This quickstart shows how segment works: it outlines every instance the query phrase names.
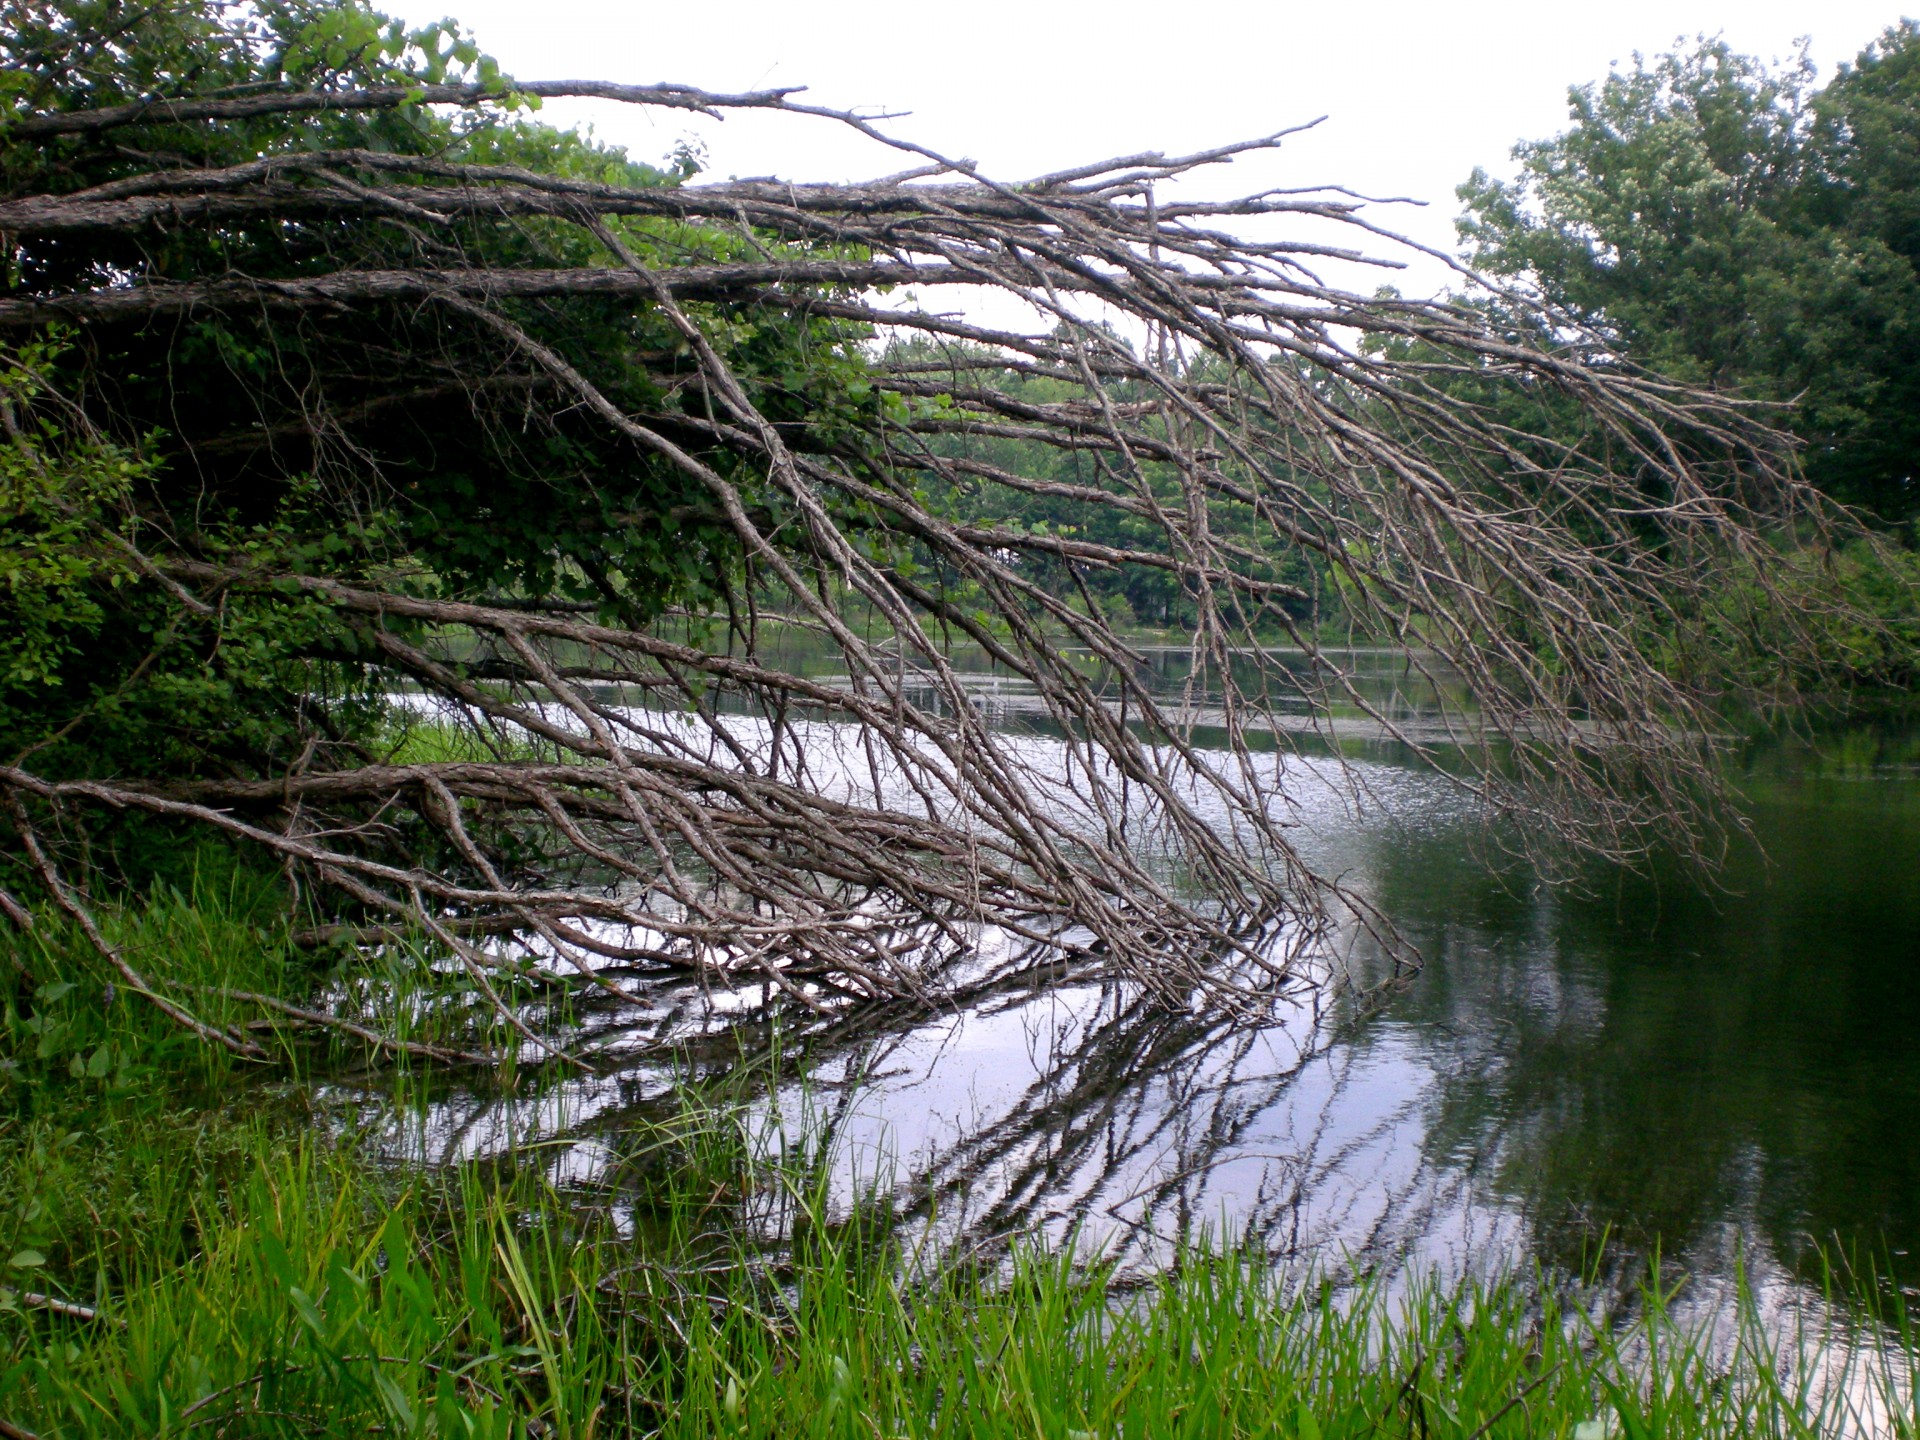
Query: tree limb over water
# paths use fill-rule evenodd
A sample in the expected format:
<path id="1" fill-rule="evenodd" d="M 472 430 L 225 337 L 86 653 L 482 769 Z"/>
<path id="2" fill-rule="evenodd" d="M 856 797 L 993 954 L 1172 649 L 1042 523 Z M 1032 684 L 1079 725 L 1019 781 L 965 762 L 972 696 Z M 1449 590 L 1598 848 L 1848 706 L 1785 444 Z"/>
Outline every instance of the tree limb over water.
<path id="1" fill-rule="evenodd" d="M 510 996 L 584 986 L 642 1005 L 648 977 L 691 974 L 819 1009 L 879 997 L 927 1004 L 992 974 L 1120 976 L 1170 1003 L 1242 1006 L 1320 977 L 1309 960 L 1348 922 L 1379 926 L 1363 898 L 1313 870 L 1288 832 L 1302 705 L 1326 733 L 1358 711 L 1536 833 L 1580 851 L 1629 858 L 1656 842 L 1707 855 L 1722 836 L 1709 744 L 1717 706 L 1770 696 L 1820 617 L 1796 566 L 1833 522 L 1762 415 L 1724 398 L 1512 338 L 1475 307 L 1345 291 L 1312 267 L 1407 253 L 1340 191 L 1176 201 L 1180 178 L 1279 145 L 1279 135 L 1185 157 L 1129 155 L 1014 184 L 783 91 L 727 96 L 677 86 L 521 85 L 432 69 L 415 34 L 322 63 L 218 9 L 154 40 L 206 58 L 206 77 L 119 97 L 99 69 L 132 61 L 77 26 L 23 36 L 24 104 L 0 132 L 14 280 L 0 301 L 15 528 L 66 567 L 33 571 L 16 672 L 54 677 L 6 710 L 6 822 L 33 864 L 8 878 L 84 917 L 113 873 L 97 835 L 134 813 L 172 834 L 207 830 L 271 855 L 336 933 L 421 935 L 537 1045 Z M 526 97 L 579 94 L 718 115 L 744 109 L 853 128 L 913 168 L 864 185 L 711 182 L 648 168 L 520 115 Z M 1332 618 L 1352 637 L 1402 646 L 1453 706 L 1443 730 L 1403 728 L 1323 641 Z M 1114 604 L 1122 576 L 1187 640 L 1193 675 L 1177 700 L 1153 684 Z M 985 658 L 1045 724 L 1009 734 L 961 652 Z M 139 982 L 195 1026 L 189 1000 Z M 148 731 L 125 717 L 165 701 Z"/>

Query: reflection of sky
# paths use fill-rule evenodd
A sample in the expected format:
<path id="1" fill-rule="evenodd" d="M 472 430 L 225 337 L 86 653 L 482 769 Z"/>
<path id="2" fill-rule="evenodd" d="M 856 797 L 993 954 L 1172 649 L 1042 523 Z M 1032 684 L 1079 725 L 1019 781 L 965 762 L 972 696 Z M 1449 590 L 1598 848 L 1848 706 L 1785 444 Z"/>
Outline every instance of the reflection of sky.
<path id="1" fill-rule="evenodd" d="M 1457 1271 L 1481 1252 L 1518 1243 L 1514 1206 L 1474 1192 L 1475 1156 L 1430 1152 L 1426 1117 L 1457 1056 L 1442 1027 L 1381 1021 L 1330 1042 L 1324 1020 L 1301 1001 L 1261 1029 L 1154 1011 L 1107 988 L 1018 996 L 817 1049 L 806 1080 L 783 1084 L 753 1122 L 830 1128 L 843 1195 L 883 1173 L 892 1174 L 911 1216 L 949 1236 L 977 1230 L 1039 1230 L 1153 1260 L 1194 1228 L 1259 1233 L 1280 1256 L 1419 1256 Z M 655 1059 L 637 1059 L 613 1075 L 572 1080 L 538 1098 L 450 1100 L 407 1117 L 363 1112 L 397 1154 L 437 1161 L 468 1159 L 563 1136 L 578 1137 L 579 1152 L 557 1147 L 549 1158 L 558 1175 L 589 1176 L 619 1144 L 623 1116 L 671 1095 L 673 1068 Z M 1289 757 L 1286 796 L 1310 862 L 1365 894 L 1368 857 L 1384 835 L 1433 835 L 1461 823 L 1459 792 L 1434 777 L 1371 761 L 1340 766 Z M 816 766 L 846 738 L 821 722 L 806 743 Z M 1032 734 L 1010 742 L 1039 770 L 1058 743 Z M 700 1023 L 718 1031 L 746 998 L 720 993 Z M 750 747 L 765 740 L 761 722 L 737 716 L 728 725 Z M 1359 935 L 1348 937 L 1357 969 L 1380 963 Z M 596 1040 L 617 1051 L 624 1015 Z"/>
<path id="2" fill-rule="evenodd" d="M 1915 856 L 1920 804 L 1867 811 L 1788 807 L 1768 822 L 1778 863 L 1768 889 L 1714 904 L 1665 890 L 1653 898 L 1570 903 L 1522 879 L 1505 889 L 1489 880 L 1481 835 L 1460 791 L 1440 778 L 1383 761 L 1286 758 L 1287 796 L 1307 860 L 1409 923 L 1430 968 L 1380 1015 L 1356 1021 L 1339 999 L 1300 1000 L 1262 1029 L 1236 1029 L 1204 1015 L 1168 1015 L 1101 987 L 996 996 L 969 1013 L 922 1016 L 870 1035 L 849 1019 L 793 1039 L 785 1081 L 748 1110 L 767 1143 L 831 1144 L 841 1199 L 886 1176 L 909 1223 L 945 1236 L 1037 1230 L 1153 1262 L 1196 1227 L 1258 1237 L 1280 1261 L 1470 1271 L 1542 1260 L 1569 1266 L 1611 1226 L 1616 1274 L 1631 1279 L 1662 1224 L 1665 1262 L 1694 1276 L 1694 1315 L 1709 1315 L 1742 1267 L 1782 1321 L 1818 1311 L 1795 1258 L 1801 1232 L 1828 1222 L 1803 1177 L 1833 1154 L 1876 1171 L 1818 1177 L 1829 1187 L 1905 1195 L 1900 1142 L 1820 1149 L 1836 1128 L 1892 1122 L 1861 1107 L 1905 1082 L 1900 1037 L 1878 1031 L 1859 946 L 1914 946 L 1914 907 L 1873 866 Z M 343 1087 L 329 1096 L 406 1157 L 449 1161 L 559 1139 L 544 1155 L 558 1179 L 585 1184 L 628 1144 L 635 1117 L 671 1110 L 676 1070 L 656 1058 L 662 1033 L 694 1038 L 693 1069 L 723 1072 L 746 996 L 723 997 L 714 1014 L 682 997 L 661 997 L 659 1014 L 596 1018 L 597 1042 L 634 1052 L 610 1074 L 568 1081 L 537 1098 L 450 1097 L 405 1117 Z M 1885 1053 L 1876 1090 L 1833 1090 L 1852 1074 L 1819 1068 L 1834 1051 Z M 1362 979 L 1386 971 L 1367 936 L 1347 934 L 1345 958 Z M 1008 741 L 1039 772 L 1060 742 L 1032 733 Z M 1830 991 L 1868 1038 L 1824 1034 Z M 821 723 L 805 740 L 822 768 L 842 738 Z M 1851 1238 L 1903 1252 L 1920 1234 L 1860 1232 Z M 1920 778 L 1894 769 L 1873 783 L 1920 793 Z M 1784 1027 L 1770 1038 L 1752 1027 L 1756 1005 Z M 1784 1129 L 1739 1128 L 1756 1108 Z M 1798 925 L 1813 938 L 1797 950 L 1781 939 Z M 1883 891 L 1894 909 L 1866 908 Z"/>

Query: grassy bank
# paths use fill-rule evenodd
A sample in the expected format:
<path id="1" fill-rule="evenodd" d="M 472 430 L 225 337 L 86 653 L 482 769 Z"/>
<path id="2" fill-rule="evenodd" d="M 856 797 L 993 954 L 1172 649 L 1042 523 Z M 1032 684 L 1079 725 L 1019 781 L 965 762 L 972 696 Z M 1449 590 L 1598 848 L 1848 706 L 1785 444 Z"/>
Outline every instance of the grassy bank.
<path id="1" fill-rule="evenodd" d="M 1713 1346 L 1672 1319 L 1655 1284 L 1632 1322 L 1600 1325 L 1530 1280 L 1394 1293 L 1341 1273 L 1340 1284 L 1285 1286 L 1251 1257 L 1200 1247 L 1164 1274 L 1123 1285 L 1097 1258 L 1027 1247 L 967 1257 L 916 1250 L 896 1232 L 882 1199 L 849 1208 L 828 1200 L 825 1158 L 759 1144 L 741 1095 L 689 1092 L 613 1145 L 590 1181 L 553 1183 L 550 1148 L 434 1172 L 397 1171 L 307 1112 L 297 1046 L 265 1073 L 181 1039 L 154 1010 L 109 997 L 52 927 L 17 963 L 5 1017 L 8 1066 L 0 1111 L 0 1422 L 38 1436 L 254 1435 L 1043 1437 L 1286 1436 L 1528 1437 L 1816 1435 L 1845 1429 L 1842 1402 L 1884 1404 L 1892 1382 L 1860 1360 L 1846 1385 L 1814 1384 L 1819 1338 L 1768 1334 L 1750 1310 L 1732 1318 L 1740 1339 Z M 128 925 L 128 944 L 176 947 L 175 963 L 224 973 L 254 957 L 253 985 L 296 980 L 242 917 L 175 903 Z"/>

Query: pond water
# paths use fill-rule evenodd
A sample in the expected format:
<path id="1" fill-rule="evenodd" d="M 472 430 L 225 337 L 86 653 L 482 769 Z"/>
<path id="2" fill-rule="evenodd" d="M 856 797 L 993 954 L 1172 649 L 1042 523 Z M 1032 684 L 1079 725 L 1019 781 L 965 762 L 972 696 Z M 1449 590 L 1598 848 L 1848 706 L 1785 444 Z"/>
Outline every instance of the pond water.
<path id="1" fill-rule="evenodd" d="M 849 1019 L 794 1042 L 759 1109 L 832 1137 L 846 1189 L 884 1174 L 908 1220 L 954 1235 L 1032 1230 L 1096 1242 L 1147 1262 L 1196 1225 L 1257 1237 L 1281 1261 L 1475 1269 L 1638 1270 L 1651 1253 L 1713 1283 L 1743 1266 L 1764 1284 L 1792 1291 L 1816 1279 L 1821 1247 L 1863 1253 L 1905 1287 L 1920 1285 L 1920 736 L 1895 728 L 1755 746 L 1733 763 L 1758 846 L 1737 848 L 1715 892 L 1676 873 L 1591 875 L 1580 890 L 1545 885 L 1496 852 L 1454 789 L 1379 743 L 1348 755 L 1380 805 L 1305 804 L 1312 854 L 1389 913 L 1426 958 L 1417 977 L 1365 1015 L 1335 1000 L 1248 1029 L 1205 1014 L 1170 1014 L 1110 988 L 1004 994 L 965 1013 Z M 456 1094 L 404 1113 L 342 1085 L 331 1096 L 399 1153 L 427 1161 L 490 1153 L 539 1139 L 562 1177 L 593 1174 L 669 1096 L 680 1071 L 651 1058 L 522 1098 Z M 753 1026 L 728 1032 L 718 1018 L 681 1065 L 723 1071 L 768 1037 Z M 1385 962 L 1359 943 L 1344 959 L 1365 980 Z M 1019 694 L 1007 697 L 1007 724 L 1021 724 Z"/>

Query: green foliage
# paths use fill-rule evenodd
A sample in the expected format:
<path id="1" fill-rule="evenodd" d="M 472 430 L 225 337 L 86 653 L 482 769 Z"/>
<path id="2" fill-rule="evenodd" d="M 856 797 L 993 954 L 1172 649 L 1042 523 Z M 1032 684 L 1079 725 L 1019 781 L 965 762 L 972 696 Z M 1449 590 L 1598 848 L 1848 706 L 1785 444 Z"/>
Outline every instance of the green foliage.
<path id="1" fill-rule="evenodd" d="M 429 592 L 470 595 L 502 591 L 589 601 L 641 620 L 678 601 L 711 602 L 737 560 L 737 544 L 694 481 L 579 418 L 551 417 L 527 384 L 511 380 L 497 396 L 475 378 L 508 370 L 497 335 L 403 305 L 311 318 L 228 310 L 149 331 L 116 331 L 68 355 L 60 384 L 100 400 L 115 429 L 154 435 L 156 481 L 144 498 L 183 543 L 266 524 L 302 557 L 331 543 L 328 563 L 398 566 Z M 11 194 L 68 192 L 142 173 L 157 150 L 215 167 L 319 150 L 393 152 L 633 188 L 680 183 L 694 164 L 684 149 L 664 169 L 632 162 L 621 150 L 520 117 L 510 84 L 450 20 L 414 31 L 359 4 L 301 0 L 239 9 L 204 1 L 162 12 L 107 5 L 75 7 L 43 37 L 24 31 L 12 52 L 21 99 L 39 112 L 86 108 L 135 94 L 186 97 L 276 88 L 327 89 L 457 81 L 499 86 L 502 103 L 447 114 L 417 106 L 136 127 L 139 145 L 74 137 L 48 146 L 0 139 L 0 166 Z M 375 213 L 350 226 L 270 219 L 27 246 L 18 254 L 16 283 L 30 289 L 91 288 L 127 274 L 178 282 L 237 272 L 285 278 L 356 268 L 428 271 L 447 263 L 521 270 L 606 265 L 610 257 L 589 233 L 571 222 L 474 218 L 442 226 L 429 245 L 405 215 Z M 833 418 L 861 400 L 856 331 L 822 321 L 780 321 L 741 307 L 707 307 L 698 313 L 735 371 L 769 386 L 769 414 L 811 427 L 816 442 L 837 437 Z M 625 409 L 705 412 L 697 396 L 669 396 L 685 363 L 683 340 L 646 304 L 575 296 L 526 303 L 519 315 Z M 615 218 L 609 226 L 646 263 L 717 261 L 750 253 L 751 241 L 709 227 Z M 343 515 L 373 527 L 346 548 Z M 303 485 L 322 503 L 289 510 Z M 707 451 L 712 441 L 680 433 L 674 439 Z"/>
<path id="2" fill-rule="evenodd" d="M 553 399 L 496 332 L 453 313 L 408 303 L 317 314 L 216 306 L 173 323 L 44 335 L 0 358 L 0 756 L 49 777 L 249 778 L 363 760 L 386 727 L 375 632 L 419 636 L 404 620 L 349 618 L 293 583 L 213 585 L 214 602 L 193 604 L 168 576 L 184 564 L 238 576 L 298 574 L 440 597 L 581 603 L 620 624 L 645 624 L 669 608 L 715 609 L 740 577 L 739 539 L 698 481 Z M 67 194 L 150 174 L 155 161 L 216 167 L 312 153 L 401 154 L 631 188 L 679 185 L 696 167 L 684 147 L 661 167 L 528 117 L 526 100 L 451 20 L 413 28 L 353 0 L 277 0 L 245 7 L 209 0 L 155 7 L 93 0 L 26 7 L 0 38 L 0 104 L 22 116 L 149 100 L 463 82 L 498 91 L 499 101 L 450 111 L 420 105 L 177 122 L 158 116 L 110 133 L 35 141 L 0 130 L 0 187 L 8 197 Z M 367 270 L 590 268 L 614 263 L 605 245 L 578 223 L 463 217 L 425 236 L 408 215 L 387 210 L 347 223 L 284 217 L 35 239 L 8 251 L 8 293 L 55 293 L 249 273 L 267 279 Z M 683 337 L 645 302 L 560 295 L 507 308 L 609 396 L 777 511 L 762 482 L 711 436 Z M 877 411 L 856 326 L 737 305 L 689 303 L 709 339 L 796 448 L 855 447 Z M 663 266 L 759 256 L 793 243 L 694 224 L 614 216 L 606 224 L 644 262 Z M 142 884 L 174 827 L 120 815 L 95 828 L 93 857 L 125 856 L 122 876 Z"/>
<path id="3" fill-rule="evenodd" d="M 1572 126 L 1557 138 L 1518 145 L 1519 178 L 1502 182 L 1479 170 L 1459 191 L 1466 208 L 1458 227 L 1474 265 L 1491 274 L 1522 279 L 1612 347 L 1678 378 L 1794 405 L 1787 422 L 1807 443 L 1808 472 L 1827 492 L 1899 522 L 1920 512 L 1920 195 L 1920 28 L 1908 21 L 1892 28 L 1822 89 L 1804 52 L 1777 69 L 1711 39 L 1689 52 L 1662 55 L 1570 92 Z"/>
<path id="4" fill-rule="evenodd" d="M 1821 557 L 1802 555 L 1791 558 L 1773 578 L 1804 598 L 1804 617 L 1814 630 L 1814 647 L 1803 661 L 1813 673 L 1800 675 L 1782 673 L 1772 678 L 1784 689 L 1826 676 L 1845 675 L 1861 687 L 1891 693 L 1910 691 L 1920 671 L 1920 553 L 1902 546 L 1861 540 Z M 1745 595 L 1736 586 L 1721 597 L 1721 630 L 1731 643 L 1742 626 L 1751 631 L 1757 609 L 1749 586 Z M 1850 598 L 1850 610 L 1823 608 L 1821 599 L 1838 591 Z"/>
<path id="5" fill-rule="evenodd" d="M 309 698 L 333 697 L 338 727 L 359 728 L 378 706 L 348 669 L 315 656 L 352 654 L 355 642 L 323 606 L 297 594 L 237 596 L 219 607 L 182 608 L 142 554 L 165 535 L 152 503 L 164 485 L 164 469 L 149 442 L 125 445 L 94 429 L 84 414 L 51 393 L 46 378 L 72 348 L 64 343 L 37 343 L 7 355 L 0 382 L 0 595 L 7 623 L 0 627 L 0 757 L 57 775 L 137 772 L 190 775 L 293 751 L 301 742 L 301 708 Z M 303 544 L 293 526 L 311 495 L 298 485 L 290 490 L 277 524 L 204 532 L 201 554 L 252 564 Z M 338 551 L 353 543 L 338 527 L 312 543 Z"/>
<path id="6" fill-rule="evenodd" d="M 136 574 L 129 559 L 97 544 L 101 533 L 117 533 L 124 527 L 123 512 L 137 479 L 149 468 L 137 453 L 92 437 L 68 444 L 51 417 L 37 416 L 28 408 L 40 392 L 39 373 L 49 349 L 41 342 L 24 348 L 0 373 L 0 419 L 7 433 L 0 445 L 0 587 L 11 623 L 0 634 L 0 732 L 7 729 L 15 695 L 62 685 L 65 667 L 97 636 L 107 614 L 98 594 L 102 586 L 118 589 Z"/>
<path id="7" fill-rule="evenodd" d="M 432 318 L 398 314 L 314 324 L 230 313 L 197 317 L 175 331 L 105 336 L 102 350 L 74 350 L 58 379 L 69 391 L 98 396 L 116 429 L 156 433 L 156 481 L 145 500 L 183 539 L 266 525 L 286 530 L 289 503 L 303 484 L 323 498 L 284 539 L 302 553 L 339 540 L 342 514 L 380 523 L 357 549 L 364 564 L 414 556 L 456 589 L 519 584 L 538 594 L 590 570 L 629 583 L 645 607 L 673 597 L 707 555 L 698 542 L 669 547 L 670 526 L 616 523 L 627 512 L 655 513 L 688 498 L 679 482 L 671 495 L 645 494 L 663 473 L 567 430 L 476 423 L 461 361 L 473 358 L 475 340 Z M 21 34 L 24 98 L 42 112 L 109 103 L 130 93 L 187 96 L 282 87 L 305 89 L 458 81 L 502 85 L 503 105 L 446 115 L 417 108 L 142 127 L 141 144 L 215 166 L 314 150 L 397 152 L 634 185 L 673 178 L 571 133 L 516 120 L 498 69 L 450 21 L 413 31 L 358 4 L 287 3 L 240 10 L 209 3 L 149 12 L 109 5 L 71 10 L 55 40 Z M 405 222 L 375 220 L 349 229 L 268 221 L 25 248 L 16 281 L 29 287 L 86 288 L 127 272 L 179 282 L 240 268 L 287 278 L 331 269 L 345 261 L 401 269 L 439 264 L 451 248 L 475 264 L 558 265 L 592 263 L 577 227 L 473 222 L 426 254 Z M 118 143 L 23 144 L 0 142 L 11 193 L 63 193 L 142 172 L 146 163 Z M 579 358 L 625 400 L 648 384 L 626 357 L 668 343 L 665 330 L 617 302 L 554 303 L 569 313 Z M 306 421 L 331 412 L 340 450 L 316 444 Z"/>
<path id="8" fill-rule="evenodd" d="M 538 105 L 537 98 L 516 96 L 497 66 L 452 19 L 413 28 L 359 4 L 309 0 L 261 0 L 245 6 L 213 0 L 150 8 L 117 0 L 40 0 L 14 6 L 8 14 L 9 48 L 17 62 L 0 75 L 0 98 L 14 114 L 98 108 L 161 97 L 219 93 L 244 86 L 324 87 L 354 80 L 384 85 L 478 84 L 501 93 L 503 106 Z"/>
<path id="9" fill-rule="evenodd" d="M 1111 550 L 1153 554 L 1164 546 L 1164 529 L 1149 507 L 1156 504 L 1180 512 L 1187 504 L 1178 475 L 1166 463 L 1138 457 L 1135 473 L 1100 450 L 1062 446 L 1014 434 L 973 434 L 955 432 L 915 438 L 940 456 L 1021 477 L 1021 488 L 984 480 L 924 499 L 962 523 L 990 524 L 1013 533 L 1091 543 Z M 1197 615 L 1197 597 L 1173 570 L 1141 563 L 1072 561 L 1036 548 L 1019 554 L 1018 571 L 1084 613 L 1100 615 L 1121 632 L 1160 628 L 1189 634 Z M 1003 365 L 1007 357 L 974 347 L 914 341 L 896 343 L 888 353 L 889 364 L 911 368 L 930 386 L 946 381 L 954 392 L 990 390 L 1032 410 L 1088 405 L 1091 397 L 1081 377 Z M 1304 546 L 1249 567 L 1251 577 L 1316 593 L 1334 581 Z M 1254 554 L 1262 524 L 1248 505 L 1218 497 L 1209 506 L 1209 532 Z M 953 412 L 953 393 L 916 396 L 909 411 L 917 421 L 936 421 Z M 1107 400 L 1118 405 L 1150 404 L 1156 397 L 1145 384 L 1114 383 Z M 955 577 L 935 572 L 927 577 L 955 605 L 967 606 L 970 591 Z M 1221 382 L 1219 362 L 1201 358 L 1182 377 L 1196 387 Z M 1313 603 L 1289 601 L 1286 612 L 1297 621 L 1323 618 Z M 1122 337 L 1093 329 L 1093 344 L 1127 348 Z M 1117 492 L 1124 504 L 1085 502 L 1091 492 Z M 1269 635 L 1281 634 L 1273 616 L 1256 622 Z"/>

